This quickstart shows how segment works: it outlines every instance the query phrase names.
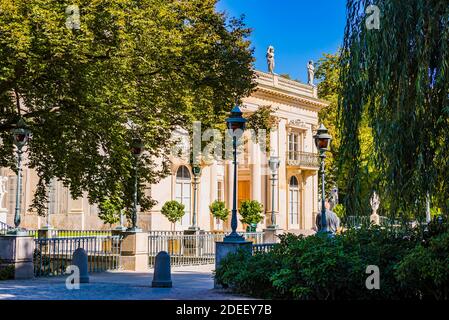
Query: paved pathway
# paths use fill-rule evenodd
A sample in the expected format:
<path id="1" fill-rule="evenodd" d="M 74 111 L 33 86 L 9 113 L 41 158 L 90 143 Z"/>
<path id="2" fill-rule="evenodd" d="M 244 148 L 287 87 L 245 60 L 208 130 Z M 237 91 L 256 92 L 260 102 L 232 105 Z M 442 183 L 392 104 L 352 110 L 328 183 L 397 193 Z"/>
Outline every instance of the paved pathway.
<path id="1" fill-rule="evenodd" d="M 226 300 L 245 299 L 249 298 L 236 295 L 213 289 L 213 280 L 212 275 L 213 265 L 205 266 L 180 267 L 172 269 L 173 288 L 151 288 L 151 282 L 153 276 L 152 272 L 143 273 L 133 272 L 114 271 L 99 273 L 91 273 L 89 284 L 81 284 L 79 290 L 68 290 L 65 285 L 66 277 L 42 277 L 29 280 L 16 280 L 0 281 L 0 299 L 66 300 L 74 299 L 79 300 L 123 300 L 127 299 L 138 300 L 161 300 L 165 299 L 170 300 L 182 299 L 187 300 Z"/>

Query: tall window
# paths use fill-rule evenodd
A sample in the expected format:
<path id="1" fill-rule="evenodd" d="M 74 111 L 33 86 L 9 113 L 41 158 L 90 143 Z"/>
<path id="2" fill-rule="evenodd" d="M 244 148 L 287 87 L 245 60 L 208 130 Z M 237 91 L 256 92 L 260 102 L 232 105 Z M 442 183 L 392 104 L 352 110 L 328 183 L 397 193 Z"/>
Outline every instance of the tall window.
<path id="1" fill-rule="evenodd" d="M 294 176 L 293 175 L 290 179 L 289 184 L 289 220 L 290 224 L 298 224 L 298 219 L 299 197 L 299 186 L 298 179 Z"/>
<path id="2" fill-rule="evenodd" d="M 289 134 L 288 141 L 289 145 L 288 146 L 289 156 L 289 160 L 298 160 L 299 155 L 298 153 L 300 150 L 300 134 L 296 132 L 293 132 Z"/>
<path id="3" fill-rule="evenodd" d="M 185 214 L 181 220 L 181 224 L 185 226 L 189 226 L 191 222 L 191 176 L 189 171 L 186 166 L 180 166 L 177 171 L 176 176 L 175 196 L 177 201 L 185 205 Z"/>

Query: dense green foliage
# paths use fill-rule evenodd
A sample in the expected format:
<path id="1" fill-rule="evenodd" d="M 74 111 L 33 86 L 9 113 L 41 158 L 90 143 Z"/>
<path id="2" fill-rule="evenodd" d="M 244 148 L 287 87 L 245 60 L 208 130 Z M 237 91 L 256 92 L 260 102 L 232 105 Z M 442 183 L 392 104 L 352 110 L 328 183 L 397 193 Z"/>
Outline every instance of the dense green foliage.
<path id="1" fill-rule="evenodd" d="M 225 202 L 216 200 L 209 206 L 210 211 L 213 217 L 214 217 L 223 221 L 225 221 L 228 219 L 230 211 L 226 208 L 226 206 Z"/>
<path id="2" fill-rule="evenodd" d="M 178 221 L 184 216 L 185 212 L 185 206 L 179 202 L 174 200 L 170 201 L 165 202 L 161 209 L 161 213 L 172 223 L 176 223 Z"/>
<path id="3" fill-rule="evenodd" d="M 110 202 L 99 208 L 105 209 L 100 216 L 109 222 L 118 220 L 117 211 L 110 208 L 124 208 L 129 216 L 132 205 L 134 161 L 130 151 L 130 143 L 135 136 L 143 140 L 145 151 L 139 161 L 139 192 L 138 201 L 142 210 L 147 210 L 155 203 L 148 193 L 143 192 L 145 185 L 156 183 L 170 171 L 168 157 L 172 130 L 181 125 L 189 131 L 193 120 L 201 120 L 204 128 L 222 124 L 232 106 L 253 88 L 252 53 L 247 38 L 249 31 L 240 19 L 229 19 L 223 14 L 215 11 L 216 0 L 75 0 L 0 0 L 0 166 L 15 169 L 15 155 L 9 131 L 22 116 L 32 131 L 32 138 L 27 149 L 27 166 L 35 169 L 39 178 L 33 208 L 40 214 L 46 214 L 47 186 L 51 178 L 57 178 L 68 188 L 72 197 L 79 197 L 85 192 L 92 203 Z M 78 5 L 80 12 L 80 28 L 67 28 L 67 5 Z"/>
<path id="4" fill-rule="evenodd" d="M 0 258 L 0 281 L 3 280 L 9 280 L 14 279 L 15 269 L 14 265 L 12 264 L 7 264 L 2 260 Z"/>
<path id="5" fill-rule="evenodd" d="M 249 225 L 256 225 L 261 222 L 264 218 L 262 214 L 263 210 L 263 205 L 259 202 L 255 200 L 246 200 L 242 201 L 239 209 L 239 213 L 242 218 L 239 220 L 243 223 Z"/>
<path id="6" fill-rule="evenodd" d="M 378 0 L 348 0 L 347 5 L 347 20 L 340 64 L 341 98 L 339 102 L 339 124 L 341 145 L 339 149 L 340 167 L 346 173 L 346 208 L 349 215 L 354 215 L 363 210 L 361 179 L 363 172 L 363 143 L 358 136 L 365 120 L 372 130 L 374 163 L 379 173 L 375 183 L 381 199 L 388 204 L 389 215 L 404 218 L 425 218 L 426 194 L 431 194 L 432 205 L 443 209 L 445 215 L 449 214 L 449 155 L 447 146 L 449 142 L 449 8 L 447 0 L 418 0 L 400 1 Z M 380 29 L 368 29 L 365 23 L 368 16 L 364 11 L 370 3 L 376 5 L 380 12 Z"/>
<path id="7" fill-rule="evenodd" d="M 340 52 L 333 54 L 325 54 L 320 58 L 316 64 L 316 77 L 318 81 L 318 97 L 329 102 L 329 106 L 321 110 L 319 114 L 320 123 L 324 124 L 332 137 L 331 148 L 327 155 L 325 162 L 326 169 L 325 184 L 327 196 L 330 196 L 329 191 L 336 185 L 339 191 L 339 197 L 345 205 L 349 200 L 346 196 L 347 190 L 352 188 L 351 183 L 351 179 L 348 179 L 349 169 L 347 166 L 339 166 L 340 156 L 341 135 L 338 129 L 339 114 L 338 111 L 338 102 L 341 97 L 342 86 L 340 82 Z M 366 115 L 363 115 L 363 120 L 360 124 L 360 128 L 358 134 L 361 148 L 359 162 L 360 169 L 358 179 L 360 206 L 360 210 L 356 212 L 351 212 L 352 215 L 364 215 L 370 213 L 369 200 L 375 188 L 375 182 L 378 173 L 374 164 L 373 158 L 373 141 L 371 129 L 368 124 Z M 382 201 L 382 206 L 386 205 L 386 201 Z M 321 178 L 318 183 L 321 185 Z"/>
<path id="8" fill-rule="evenodd" d="M 281 243 L 276 245 L 271 252 L 252 255 L 243 251 L 227 257 L 216 271 L 216 278 L 219 283 L 238 292 L 269 299 L 339 300 L 400 299 L 448 299 L 449 276 L 447 264 L 449 253 L 449 223 L 433 221 L 426 230 L 422 227 L 410 228 L 382 228 L 374 226 L 364 227 L 360 229 L 350 229 L 332 238 L 320 235 L 306 237 L 289 234 L 281 236 Z M 378 266 L 380 273 L 380 289 L 367 290 L 365 281 L 369 275 L 366 271 L 368 265 Z"/>

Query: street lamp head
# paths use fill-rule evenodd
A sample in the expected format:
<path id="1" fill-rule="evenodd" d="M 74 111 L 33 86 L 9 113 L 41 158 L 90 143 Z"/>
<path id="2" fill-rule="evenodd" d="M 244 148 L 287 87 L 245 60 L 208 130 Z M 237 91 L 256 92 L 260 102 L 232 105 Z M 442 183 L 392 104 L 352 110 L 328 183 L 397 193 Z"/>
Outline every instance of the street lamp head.
<path id="1" fill-rule="evenodd" d="M 198 165 L 194 165 L 192 168 L 193 175 L 196 177 L 199 177 L 201 173 L 201 167 Z"/>
<path id="2" fill-rule="evenodd" d="M 13 137 L 13 141 L 16 146 L 20 149 L 28 142 L 29 138 L 31 132 L 26 125 L 23 119 L 21 118 L 17 123 L 16 127 L 13 129 L 11 131 Z"/>
<path id="3" fill-rule="evenodd" d="M 332 138 L 328 133 L 328 129 L 322 124 L 321 124 L 317 131 L 316 135 L 314 135 L 314 138 L 317 149 L 322 153 L 329 150 L 330 144 Z"/>
<path id="4" fill-rule="evenodd" d="M 233 132 L 239 129 L 243 131 L 245 128 L 247 120 L 241 115 L 243 114 L 238 106 L 235 106 L 231 111 L 230 115 L 231 116 L 226 119 L 227 127 L 229 129 L 233 131 Z"/>
<path id="5" fill-rule="evenodd" d="M 131 149 L 132 154 L 136 157 L 139 157 L 143 151 L 144 145 L 141 139 L 137 138 L 136 138 L 132 140 Z"/>
<path id="6" fill-rule="evenodd" d="M 268 161 L 270 169 L 272 173 L 272 174 L 276 174 L 277 171 L 280 165 L 280 162 L 279 157 L 275 156 L 271 156 Z"/>

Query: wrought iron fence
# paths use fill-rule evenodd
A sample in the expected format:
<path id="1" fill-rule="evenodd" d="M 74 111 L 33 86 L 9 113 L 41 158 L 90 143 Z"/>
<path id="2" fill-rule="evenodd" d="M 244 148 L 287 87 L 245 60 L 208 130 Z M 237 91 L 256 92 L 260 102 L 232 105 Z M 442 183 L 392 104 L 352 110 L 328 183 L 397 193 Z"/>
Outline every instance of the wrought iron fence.
<path id="1" fill-rule="evenodd" d="M 276 243 L 266 243 L 264 244 L 253 244 L 252 247 L 252 252 L 253 254 L 262 253 L 266 253 L 270 251 L 274 248 L 275 244 Z"/>
<path id="2" fill-rule="evenodd" d="M 168 233 L 157 231 L 150 231 L 148 238 L 149 266 L 153 268 L 156 255 L 161 251 L 166 251 L 171 256 L 171 266 L 197 265 L 210 264 L 215 263 L 215 242 L 224 240 L 225 233 L 216 233 L 210 232 L 192 235 L 187 235 L 182 232 L 174 232 Z M 254 244 L 261 244 L 263 241 L 263 232 L 244 232 L 240 233 L 247 241 L 251 241 Z"/>
<path id="3" fill-rule="evenodd" d="M 86 252 L 88 257 L 88 272 L 101 272 L 101 271 L 118 269 L 120 265 L 121 243 L 121 236 L 93 236 L 91 237 L 76 237 L 54 238 L 39 238 L 35 239 L 35 247 L 33 259 L 34 263 L 34 273 L 36 277 L 43 276 L 52 276 L 65 274 L 66 268 L 71 264 L 74 251 L 79 248 L 83 248 Z"/>

